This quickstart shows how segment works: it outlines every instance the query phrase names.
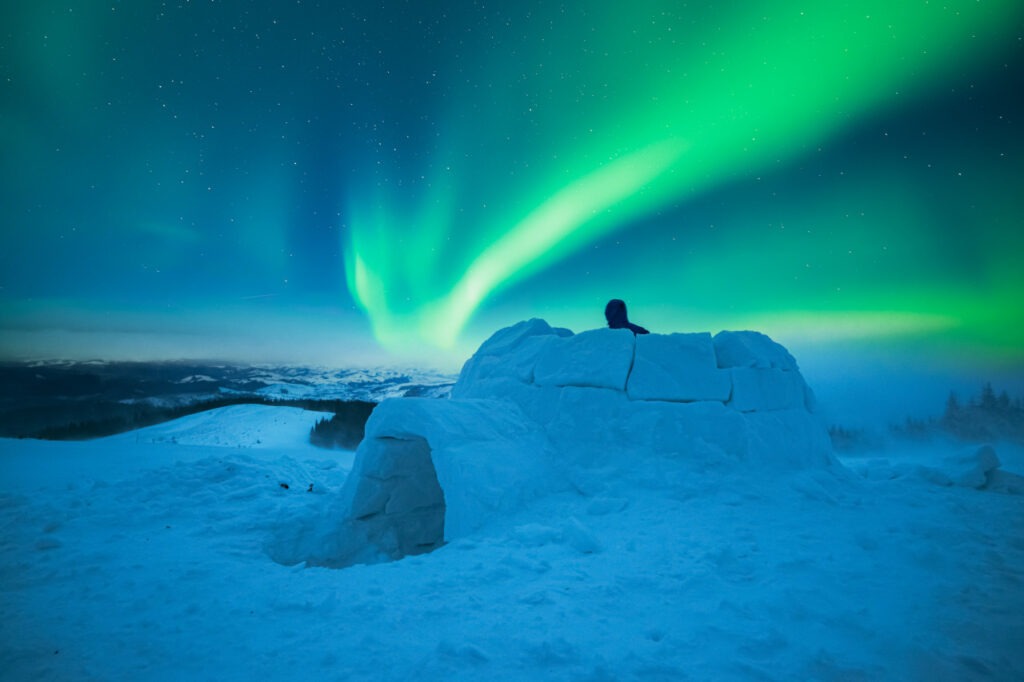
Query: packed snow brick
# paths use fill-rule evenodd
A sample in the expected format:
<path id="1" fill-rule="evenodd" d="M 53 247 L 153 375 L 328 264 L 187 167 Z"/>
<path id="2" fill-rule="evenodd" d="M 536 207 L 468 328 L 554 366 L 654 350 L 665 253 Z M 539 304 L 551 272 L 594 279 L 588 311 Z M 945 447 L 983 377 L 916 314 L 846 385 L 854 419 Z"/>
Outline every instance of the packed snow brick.
<path id="1" fill-rule="evenodd" d="M 635 336 L 627 329 L 597 329 L 583 332 L 570 337 L 560 338 L 543 346 L 538 354 L 534 372 L 535 383 L 542 386 L 575 386 L 613 389 L 624 391 L 633 361 Z"/>
<path id="2" fill-rule="evenodd" d="M 944 462 L 944 468 L 951 474 L 952 482 L 958 485 L 975 488 L 983 488 L 988 484 L 991 474 L 1000 467 L 1001 463 L 992 445 L 983 445 L 964 450 L 956 455 L 947 457 Z"/>
<path id="3" fill-rule="evenodd" d="M 744 367 L 737 367 L 730 370 L 732 379 L 732 395 L 728 405 L 734 409 L 745 412 L 804 408 L 805 404 L 805 396 L 804 381 L 798 372 L 771 368 L 767 369 L 759 369 Z"/>
<path id="4" fill-rule="evenodd" d="M 392 438 L 388 448 L 380 448 L 380 457 L 364 458 L 366 465 L 357 480 L 351 503 L 351 514 L 355 522 L 364 526 L 362 530 L 381 552 L 393 558 L 429 551 L 442 544 L 445 513 L 444 497 L 431 461 L 429 448 L 422 438 L 406 440 Z"/>
<path id="5" fill-rule="evenodd" d="M 770 469 L 813 470 L 828 468 L 836 464 L 828 432 L 820 421 L 804 409 L 783 410 L 742 413 L 747 437 L 744 461 L 753 467 L 762 467 Z"/>
<path id="6" fill-rule="evenodd" d="M 642 451 L 681 455 L 698 449 L 707 443 L 715 443 L 719 454 L 726 453 L 731 458 L 741 458 L 747 446 L 743 416 L 717 401 L 703 401 L 686 403 L 662 401 L 632 401 L 624 393 L 603 389 L 591 389 L 580 387 L 567 387 L 562 390 L 556 415 L 546 430 L 548 438 L 560 451 L 586 444 L 587 449 L 612 447 L 622 450 Z"/>
<path id="7" fill-rule="evenodd" d="M 574 336 L 571 331 L 563 328 L 553 328 L 543 320 L 535 318 L 498 331 L 485 341 L 474 355 L 464 365 L 452 394 L 454 398 L 458 394 L 489 380 L 512 379 L 519 382 L 534 383 L 534 368 L 538 356 L 546 346 L 562 338 Z"/>
<path id="8" fill-rule="evenodd" d="M 762 333 L 753 331 L 723 331 L 714 336 L 714 344 L 719 368 L 743 367 L 764 369 L 775 368 L 790 371 L 798 371 L 797 363 L 791 354 L 781 345 Z"/>
<path id="9" fill-rule="evenodd" d="M 627 388 L 629 397 L 636 400 L 658 400 L 680 402 L 688 402 L 710 400 L 725 402 L 729 399 L 732 388 L 731 377 L 728 370 L 719 369 L 711 334 L 701 333 L 650 334 L 636 336 L 635 341 L 635 358 Z"/>

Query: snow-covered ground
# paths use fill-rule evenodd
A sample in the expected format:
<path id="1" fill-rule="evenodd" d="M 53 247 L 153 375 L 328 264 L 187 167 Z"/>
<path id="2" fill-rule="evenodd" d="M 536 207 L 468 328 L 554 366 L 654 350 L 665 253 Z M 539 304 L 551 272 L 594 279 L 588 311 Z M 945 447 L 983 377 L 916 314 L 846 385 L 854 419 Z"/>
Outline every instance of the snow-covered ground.
<path id="1" fill-rule="evenodd" d="M 308 428 L 323 415 L 286 408 L 237 406 L 106 439 L 79 443 L 0 440 L 0 676 L 5 680 L 459 679 L 710 680 L 1021 680 L 1024 668 L 1024 495 L 947 484 L 928 470 L 955 474 L 948 459 L 960 446 L 939 442 L 847 457 L 848 472 L 791 472 L 768 476 L 734 471 L 694 473 L 669 459 L 601 456 L 605 483 L 586 492 L 554 494 L 433 552 L 395 562 L 335 569 L 279 565 L 270 558 L 300 522 L 324 514 L 352 464 L 352 453 L 320 450 L 308 445 Z M 1021 449 L 996 444 L 1004 469 L 1023 474 Z"/>

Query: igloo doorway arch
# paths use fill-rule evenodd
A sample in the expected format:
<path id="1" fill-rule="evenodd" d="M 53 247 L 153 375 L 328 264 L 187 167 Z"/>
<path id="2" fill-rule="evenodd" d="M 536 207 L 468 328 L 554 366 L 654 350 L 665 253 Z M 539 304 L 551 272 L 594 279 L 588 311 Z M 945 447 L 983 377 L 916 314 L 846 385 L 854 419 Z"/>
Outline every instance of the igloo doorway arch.
<path id="1" fill-rule="evenodd" d="M 521 509 L 526 501 L 562 486 L 550 463 L 550 451 L 545 434 L 512 403 L 494 400 L 453 401 L 430 398 L 403 398 L 384 401 L 375 408 L 367 424 L 367 436 L 360 445 L 350 474 L 342 490 L 335 515 L 341 523 L 325 535 L 311 533 L 318 545 L 298 551 L 302 561 L 334 567 L 399 559 L 410 554 L 423 554 L 475 530 L 491 516 Z"/>
<path id="2" fill-rule="evenodd" d="M 444 543 L 445 500 L 431 457 L 431 448 L 425 438 L 412 436 L 402 438 L 386 436 L 375 438 L 367 446 L 374 455 L 366 459 L 352 490 L 351 521 L 357 534 L 391 560 L 432 551 Z"/>

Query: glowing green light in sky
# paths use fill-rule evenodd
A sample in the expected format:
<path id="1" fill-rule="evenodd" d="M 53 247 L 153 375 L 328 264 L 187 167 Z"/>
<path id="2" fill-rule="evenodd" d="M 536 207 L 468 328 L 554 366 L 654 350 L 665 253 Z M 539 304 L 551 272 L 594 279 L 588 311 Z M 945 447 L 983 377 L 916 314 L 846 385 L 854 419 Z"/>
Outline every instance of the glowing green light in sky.
<path id="1" fill-rule="evenodd" d="M 818 144 L 872 113 L 937 88 L 950 74 L 959 79 L 1014 35 L 1021 9 L 1015 0 L 927 2 L 886 0 L 848 3 L 749 2 L 724 11 L 715 4 L 680 10 L 675 2 L 631 3 L 602 15 L 550 17 L 550 33 L 524 34 L 510 63 L 481 58 L 473 85 L 451 96 L 453 122 L 425 173 L 423 187 L 352 200 L 346 274 L 350 291 L 369 316 L 378 340 L 391 346 L 421 342 L 450 347 L 474 312 L 495 291 L 545 268 L 584 245 L 656 209 L 813 152 Z M 887 325 L 884 315 L 872 318 L 881 331 L 899 332 L 909 316 Z M 946 310 L 925 310 L 922 329 L 946 319 Z M 881 313 L 890 307 L 867 301 L 860 306 Z M 455 110 L 480 112 L 475 120 Z"/>

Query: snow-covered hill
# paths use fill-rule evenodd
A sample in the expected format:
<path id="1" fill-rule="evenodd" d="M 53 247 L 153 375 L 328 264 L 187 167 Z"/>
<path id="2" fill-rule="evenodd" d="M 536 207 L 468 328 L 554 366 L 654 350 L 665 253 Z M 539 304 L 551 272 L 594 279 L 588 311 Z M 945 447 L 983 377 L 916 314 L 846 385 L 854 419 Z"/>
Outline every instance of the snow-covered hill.
<path id="1" fill-rule="evenodd" d="M 317 450 L 308 444 L 308 438 L 300 443 L 296 443 L 296 435 L 309 430 L 317 419 L 334 416 L 329 412 L 315 412 L 287 407 L 280 408 L 261 405 L 236 405 L 200 413 L 176 420 L 112 437 L 105 441 L 114 443 L 126 441 L 138 443 L 155 443 L 170 442 L 185 445 L 254 448 L 309 452 Z"/>
<path id="2" fill-rule="evenodd" d="M 1024 495 L 953 484 L 962 462 L 939 443 L 930 462 L 922 451 L 870 453 L 846 461 L 845 474 L 803 469 L 769 477 L 727 466 L 701 472 L 665 456 L 592 450 L 602 476 L 588 476 L 586 492 L 565 490 L 543 497 L 429 553 L 392 562 L 333 569 L 283 564 L 281 555 L 311 520 L 333 513 L 353 455 L 309 447 L 308 430 L 319 414 L 284 408 L 245 406 L 224 409 L 90 443 L 0 440 L 0 669 L 10 680 L 242 680 L 246 679 L 429 680 L 751 680 L 1012 680 L 1024 677 L 1024 542 Z"/>
<path id="3" fill-rule="evenodd" d="M 309 444 L 309 432 L 316 421 L 332 414 L 294 408 L 257 405 L 239 405 L 207 411 L 162 424 L 105 438 L 78 442 L 0 439 L 0 459 L 4 470 L 2 492 L 23 494 L 35 490 L 78 489 L 96 482 L 102 485 L 161 467 L 188 464 L 200 460 L 237 454 L 269 461 L 284 460 L 328 462 L 332 466 L 351 466 L 352 453 L 325 450 Z"/>

